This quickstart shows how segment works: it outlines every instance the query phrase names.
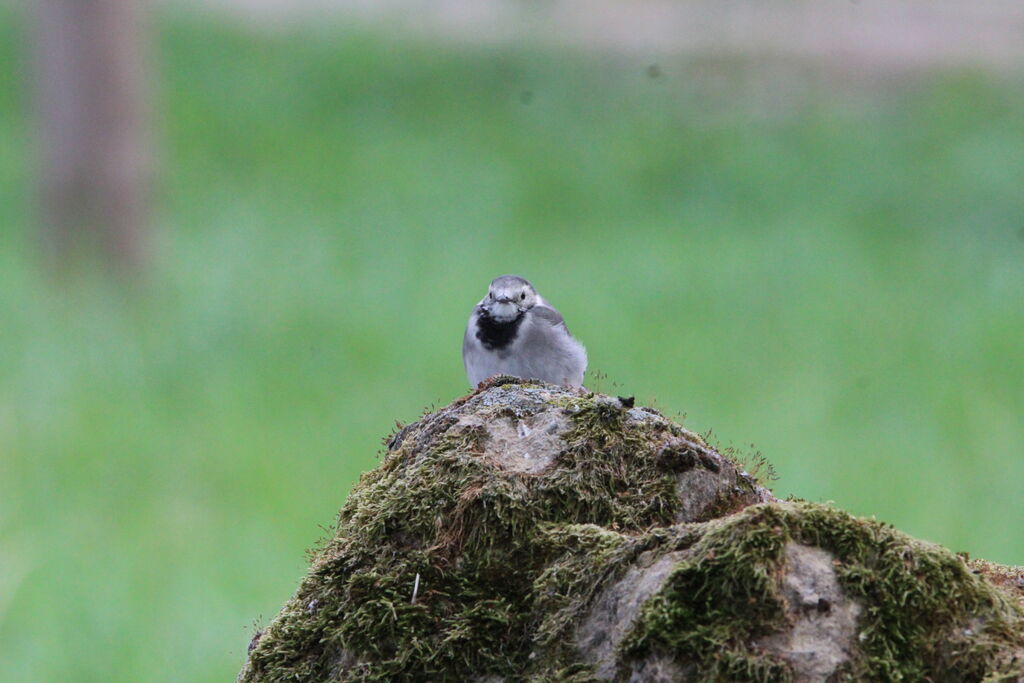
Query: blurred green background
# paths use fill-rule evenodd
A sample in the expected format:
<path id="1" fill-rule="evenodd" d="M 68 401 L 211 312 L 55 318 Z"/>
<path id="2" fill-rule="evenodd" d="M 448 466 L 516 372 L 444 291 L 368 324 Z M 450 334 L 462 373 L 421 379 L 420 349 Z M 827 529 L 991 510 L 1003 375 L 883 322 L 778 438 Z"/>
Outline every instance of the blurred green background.
<path id="1" fill-rule="evenodd" d="M 158 20 L 161 181 L 158 240 L 146 282 L 132 286 L 88 269 L 61 284 L 41 269 L 33 238 L 32 137 L 27 49 L 18 16 L 0 14 L 0 287 L 0 681 L 225 681 L 239 670 L 254 623 L 266 623 L 290 595 L 305 569 L 304 551 L 322 535 L 360 473 L 375 466 L 381 440 L 394 425 L 467 393 L 459 349 L 466 317 L 492 277 L 512 271 L 532 279 L 589 349 L 593 388 L 635 396 L 727 446 L 764 453 L 778 471 L 775 491 L 879 517 L 914 535 L 1002 563 L 1024 564 L 1024 351 L 1024 82 L 1015 74 L 949 68 L 872 81 L 792 66 L 768 71 L 754 61 L 629 53 L 448 43 L 325 26 L 266 31 L 183 12 Z"/>

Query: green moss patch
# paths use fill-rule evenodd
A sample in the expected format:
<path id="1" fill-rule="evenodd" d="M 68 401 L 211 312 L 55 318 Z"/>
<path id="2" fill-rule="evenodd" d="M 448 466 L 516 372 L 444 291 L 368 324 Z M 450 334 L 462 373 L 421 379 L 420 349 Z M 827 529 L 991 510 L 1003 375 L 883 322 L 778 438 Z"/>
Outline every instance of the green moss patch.
<path id="1" fill-rule="evenodd" d="M 980 680 L 986 676 L 1024 675 L 1024 615 L 991 584 L 972 572 L 959 557 L 940 547 L 915 540 L 878 522 L 856 518 L 830 507 L 805 503 L 752 506 L 733 516 L 708 524 L 689 561 L 680 564 L 661 594 L 647 604 L 644 615 L 626 645 L 628 658 L 641 658 L 653 650 L 672 652 L 675 658 L 695 664 L 704 680 L 790 680 L 789 668 L 751 647 L 753 640 L 787 627 L 778 579 L 786 543 L 795 542 L 824 549 L 832 555 L 835 572 L 848 597 L 862 605 L 855 652 L 841 674 L 847 680 L 942 680 L 956 672 L 956 680 Z"/>
<path id="2" fill-rule="evenodd" d="M 850 599 L 862 603 L 857 638 L 840 677 L 917 680 L 959 670 L 976 677 L 1020 670 L 1021 613 L 1009 598 L 947 551 L 911 539 L 883 525 L 808 503 L 781 503 L 700 438 L 654 412 L 617 399 L 500 377 L 471 395 L 404 428 L 390 438 L 382 465 L 362 478 L 339 514 L 334 534 L 312 553 L 310 571 L 283 610 L 254 642 L 241 681 L 466 680 L 489 677 L 507 680 L 589 680 L 629 676 L 643 666 L 706 680 L 790 680 L 794 665 L 762 640 L 791 626 L 792 610 L 782 590 L 787 543 L 821 548 L 835 558 L 834 572 Z"/>

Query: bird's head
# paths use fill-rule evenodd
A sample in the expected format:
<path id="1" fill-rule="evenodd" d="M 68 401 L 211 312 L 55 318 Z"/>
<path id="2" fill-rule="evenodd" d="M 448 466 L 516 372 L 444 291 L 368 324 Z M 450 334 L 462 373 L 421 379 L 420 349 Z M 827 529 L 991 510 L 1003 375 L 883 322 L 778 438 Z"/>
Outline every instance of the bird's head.
<path id="1" fill-rule="evenodd" d="M 529 281 L 514 275 L 505 275 L 495 279 L 491 282 L 487 296 L 479 303 L 478 308 L 482 313 L 500 323 L 514 320 L 538 303 L 539 296 Z"/>

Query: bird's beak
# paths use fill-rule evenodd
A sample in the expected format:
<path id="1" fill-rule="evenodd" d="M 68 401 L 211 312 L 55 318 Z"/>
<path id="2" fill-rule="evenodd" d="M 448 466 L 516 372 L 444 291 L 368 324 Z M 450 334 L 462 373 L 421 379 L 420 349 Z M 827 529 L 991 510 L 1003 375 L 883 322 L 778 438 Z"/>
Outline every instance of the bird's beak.
<path id="1" fill-rule="evenodd" d="M 510 321 L 516 318 L 521 312 L 519 308 L 510 297 L 501 297 L 492 302 L 482 306 L 483 310 L 492 318 L 499 322 Z"/>

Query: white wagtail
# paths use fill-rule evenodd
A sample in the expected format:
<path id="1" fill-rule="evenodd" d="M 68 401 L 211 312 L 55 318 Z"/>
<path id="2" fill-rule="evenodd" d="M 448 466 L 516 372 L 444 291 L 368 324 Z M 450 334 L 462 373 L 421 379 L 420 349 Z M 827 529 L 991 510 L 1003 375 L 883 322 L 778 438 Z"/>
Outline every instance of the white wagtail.
<path id="1" fill-rule="evenodd" d="M 586 351 L 581 343 L 572 337 L 560 313 L 540 296 L 528 280 L 514 275 L 505 275 L 492 280 L 487 295 L 476 305 L 468 322 L 463 343 L 463 360 L 469 380 L 474 387 L 491 376 L 503 374 L 573 387 L 581 387 L 587 363 Z"/>

